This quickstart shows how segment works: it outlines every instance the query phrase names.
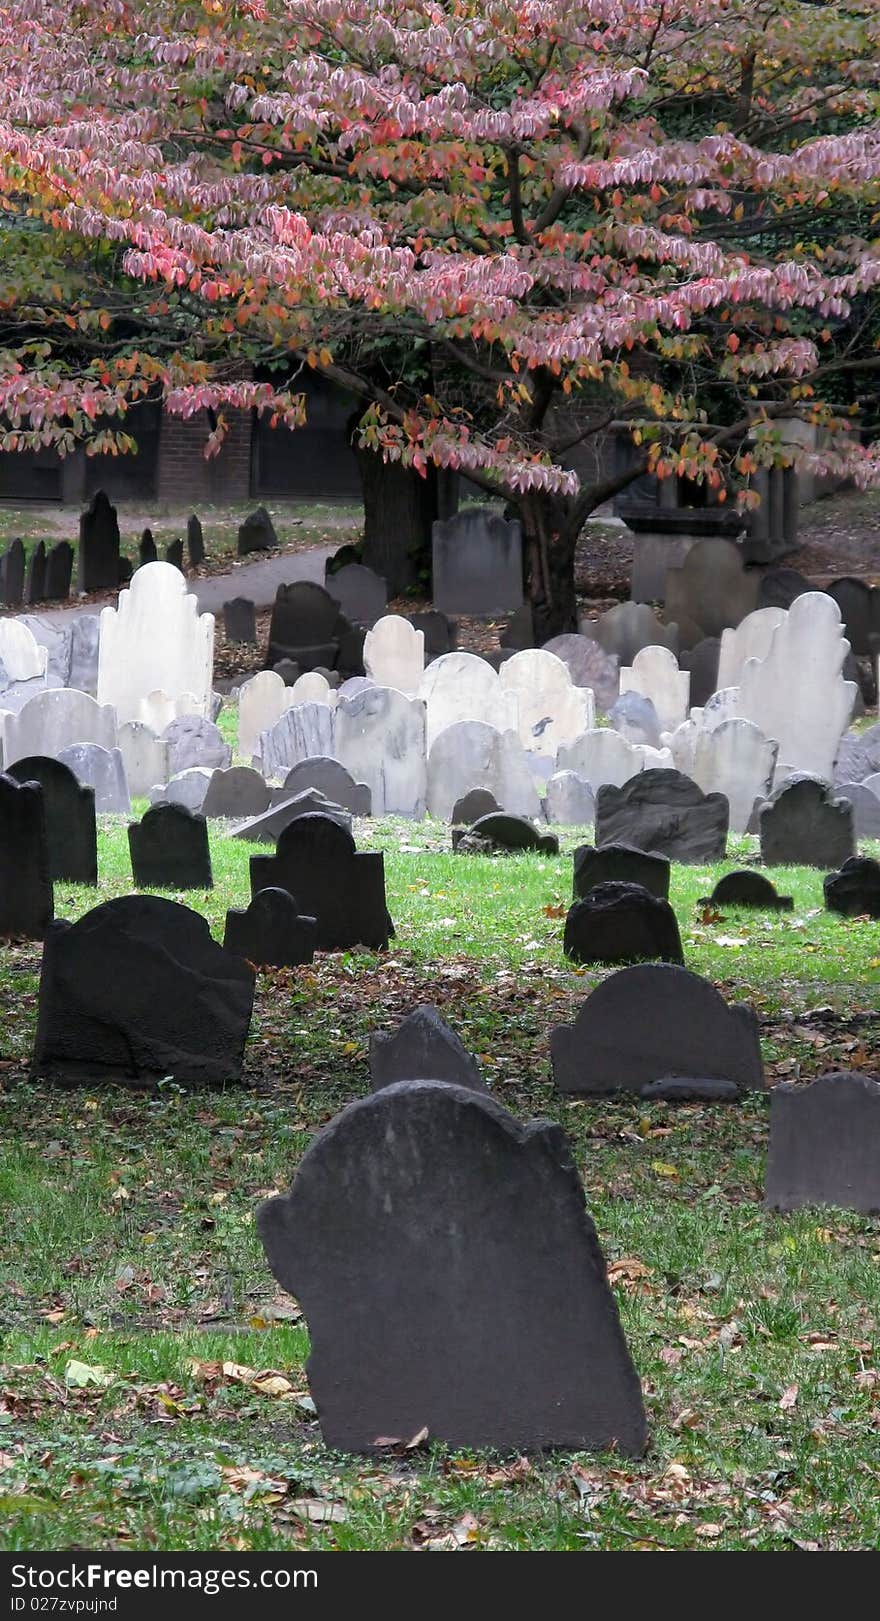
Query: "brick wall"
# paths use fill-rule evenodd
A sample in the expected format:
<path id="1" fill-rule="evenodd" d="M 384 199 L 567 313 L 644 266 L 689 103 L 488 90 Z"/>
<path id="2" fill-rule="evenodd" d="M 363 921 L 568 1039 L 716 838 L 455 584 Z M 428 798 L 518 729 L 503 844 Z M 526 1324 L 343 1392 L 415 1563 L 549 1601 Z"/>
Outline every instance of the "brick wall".
<path id="1" fill-rule="evenodd" d="M 206 460 L 204 449 L 211 430 L 206 411 L 188 419 L 182 419 L 163 414 L 159 442 L 157 498 L 160 502 L 193 505 L 199 502 L 222 503 L 249 500 L 251 485 L 251 460 L 252 418 L 250 411 L 224 411 L 229 426 L 220 453 Z"/>

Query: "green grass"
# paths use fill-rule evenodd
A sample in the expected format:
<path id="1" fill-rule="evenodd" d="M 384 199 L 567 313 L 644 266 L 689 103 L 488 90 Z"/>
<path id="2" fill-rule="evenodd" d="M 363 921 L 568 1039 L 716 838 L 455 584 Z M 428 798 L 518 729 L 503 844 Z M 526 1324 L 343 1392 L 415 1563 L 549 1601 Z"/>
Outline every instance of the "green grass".
<path id="1" fill-rule="evenodd" d="M 261 974 L 242 1088 L 195 1094 L 173 1083 L 149 1097 L 114 1088 L 55 1090 L 28 1078 L 40 961 L 32 946 L 5 950 L 0 961 L 0 1205 L 5 1218 L 0 1256 L 0 1545 L 7 1548 L 120 1547 L 238 1550 L 295 1547 L 692 1548 L 872 1547 L 880 1540 L 877 1434 L 880 1417 L 880 1224 L 835 1210 L 773 1216 L 761 1207 L 768 1100 L 755 1096 L 733 1107 L 557 1098 L 549 1079 L 549 1035 L 604 975 L 572 968 L 560 951 L 575 832 L 564 833 L 561 858 L 452 857 L 445 827 L 388 821 L 358 825 L 358 844 L 385 851 L 388 900 L 398 931 L 387 954 L 338 953 L 301 969 Z M 342 1458 L 324 1449 L 307 1394 L 307 1328 L 267 1271 L 252 1220 L 261 1198 L 287 1184 L 314 1130 L 368 1086 L 367 1036 L 433 999 L 478 1057 L 494 1094 L 519 1115 L 558 1119 L 570 1136 L 644 1388 L 652 1429 L 650 1452 L 640 1464 L 587 1454 L 514 1461 L 439 1448 L 369 1460 Z M 672 891 L 689 965 L 758 1009 L 768 1078 L 808 1076 L 842 1064 L 880 1070 L 877 1034 L 880 926 L 822 912 L 821 873 L 802 868 L 769 874 L 796 902 L 791 915 L 732 912 L 706 923 L 696 902 L 755 843 L 737 839 L 723 868 L 674 868 Z M 246 903 L 248 848 L 213 827 L 214 891 L 177 897 L 202 910 L 219 937 L 227 905 Z M 130 891 L 125 823 L 104 819 L 100 838 L 101 898 Z M 95 903 L 94 891 L 59 885 L 56 915 L 73 918 Z M 97 1370 L 84 1388 L 64 1382 L 72 1361 Z"/>

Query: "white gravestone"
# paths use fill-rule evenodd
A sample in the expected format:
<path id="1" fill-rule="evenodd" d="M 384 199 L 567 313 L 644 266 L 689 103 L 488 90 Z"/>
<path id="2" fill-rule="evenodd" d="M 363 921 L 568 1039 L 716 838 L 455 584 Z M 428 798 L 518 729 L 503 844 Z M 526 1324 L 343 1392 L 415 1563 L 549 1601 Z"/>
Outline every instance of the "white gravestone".
<path id="1" fill-rule="evenodd" d="M 763 660 L 769 652 L 774 633 L 787 617 L 788 609 L 770 606 L 753 611 L 746 616 L 737 627 L 724 629 L 721 635 L 716 689 L 738 686 L 746 662 L 750 659 Z"/>
<path id="2" fill-rule="evenodd" d="M 446 729 L 434 740 L 428 755 L 427 776 L 428 809 L 431 816 L 448 822 L 455 803 L 473 788 L 484 788 L 493 794 L 498 804 L 509 813 L 533 819 L 541 816 L 541 802 L 524 752 L 515 731 L 502 732 L 483 722 L 469 720 L 455 723 Z"/>
<path id="3" fill-rule="evenodd" d="M 604 727 L 588 731 L 571 745 L 560 750 L 557 765 L 559 771 L 573 771 L 587 782 L 595 794 L 602 785 L 609 784 L 619 788 L 645 768 L 644 747 L 631 743 L 616 732 Z"/>
<path id="4" fill-rule="evenodd" d="M 257 752 L 262 733 L 272 728 L 290 706 L 290 694 L 292 690 L 286 686 L 281 676 L 272 670 L 258 673 L 240 686 L 238 702 L 238 752 L 248 759 Z"/>
<path id="5" fill-rule="evenodd" d="M 690 681 L 689 672 L 680 670 L 675 654 L 667 647 L 651 646 L 642 649 L 637 653 L 630 667 L 622 667 L 620 673 L 620 694 L 630 691 L 636 692 L 652 701 L 662 730 L 672 732 L 686 717 L 688 712 Z"/>
<path id="6" fill-rule="evenodd" d="M 12 617 L 0 619 L 0 663 L 10 682 L 25 681 L 46 676 L 49 655 L 47 647 L 40 645 L 27 625 Z"/>
<path id="7" fill-rule="evenodd" d="M 523 747 L 529 751 L 555 760 L 559 748 L 572 742 L 585 731 L 595 726 L 595 707 L 592 689 L 574 686 L 567 666 L 554 654 L 541 649 L 528 649 L 517 652 L 500 666 L 499 677 L 502 688 L 516 696 L 518 707 L 518 734 Z"/>
<path id="8" fill-rule="evenodd" d="M 424 703 L 392 688 L 375 686 L 339 702 L 336 713 L 335 756 L 357 782 L 367 783 L 371 791 L 372 815 L 393 815 L 420 820 L 425 815 L 427 783 L 426 719 Z"/>
<path id="9" fill-rule="evenodd" d="M 129 587 L 119 593 L 117 609 L 107 606 L 101 612 L 98 670 L 98 702 L 114 704 L 120 722 L 141 718 L 141 700 L 158 688 L 175 700 L 185 693 L 195 696 L 200 713 L 210 717 L 212 692 L 214 617 L 211 613 L 199 614 L 197 597 L 187 591 L 185 577 L 174 565 L 157 561 L 138 568 Z"/>
<path id="10" fill-rule="evenodd" d="M 752 721 L 779 744 L 779 761 L 792 771 L 813 774 L 830 782 L 841 738 L 848 725 L 858 690 L 855 682 L 843 680 L 842 668 L 850 649 L 844 634 L 839 607 L 833 598 L 822 592 L 807 592 L 794 600 L 783 623 L 775 630 L 769 653 L 762 661 L 748 660 L 743 670 L 739 690 L 738 715 Z M 776 782 L 781 780 L 781 767 L 777 763 Z"/>
<path id="11" fill-rule="evenodd" d="M 455 652 L 440 656 L 425 671 L 418 693 L 427 706 L 427 744 L 429 752 L 439 734 L 459 721 L 477 720 L 501 732 L 511 730 L 518 731 L 518 694 L 503 689 L 497 672 L 486 661 L 466 652 Z"/>
<path id="12" fill-rule="evenodd" d="M 122 756 L 130 792 L 133 797 L 146 797 L 152 785 L 164 783 L 168 777 L 168 751 L 166 742 L 142 721 L 129 721 L 118 729 L 118 746 Z"/>
<path id="13" fill-rule="evenodd" d="M 336 708 L 337 692 L 330 685 L 325 676 L 317 671 L 308 671 L 301 675 L 287 691 L 287 707 L 302 703 L 311 702 L 324 704 L 331 708 Z"/>
<path id="14" fill-rule="evenodd" d="M 388 615 L 378 620 L 366 634 L 363 650 L 363 660 L 366 674 L 380 686 L 393 688 L 408 695 L 413 695 L 418 692 L 424 671 L 424 632 L 415 628 L 407 619 L 397 615 Z"/>
<path id="15" fill-rule="evenodd" d="M 4 734 L 4 762 L 6 766 L 31 755 L 46 755 L 57 759 L 62 750 L 79 743 L 95 743 L 106 749 L 116 748 L 116 713 L 111 705 L 101 705 L 87 694 L 68 688 L 60 688 L 39 693 L 26 704 L 18 714 L 10 714 L 6 720 Z"/>
<path id="16" fill-rule="evenodd" d="M 763 801 L 769 796 L 778 754 L 777 744 L 752 723 L 741 719 L 723 721 L 716 729 L 698 733 L 691 775 L 705 793 L 720 792 L 727 797 L 730 809 L 730 832 L 743 833 L 747 830 L 756 799 Z"/>
<path id="17" fill-rule="evenodd" d="M 545 803 L 545 811 L 548 822 L 554 825 L 577 827 L 594 825 L 595 819 L 595 796 L 588 782 L 574 771 L 566 770 L 552 774 L 548 782 Z"/>

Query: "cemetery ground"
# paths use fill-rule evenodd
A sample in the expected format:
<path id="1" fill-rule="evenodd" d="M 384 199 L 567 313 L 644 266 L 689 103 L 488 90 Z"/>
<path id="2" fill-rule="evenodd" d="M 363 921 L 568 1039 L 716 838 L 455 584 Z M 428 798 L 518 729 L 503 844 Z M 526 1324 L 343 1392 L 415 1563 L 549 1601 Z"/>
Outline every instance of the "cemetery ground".
<path id="1" fill-rule="evenodd" d="M 388 952 L 319 955 L 312 966 L 260 974 L 243 1087 L 195 1093 L 168 1081 L 155 1095 L 103 1088 L 52 1089 L 29 1079 L 39 971 L 38 947 L 5 949 L 0 974 L 4 1030 L 0 1066 L 0 1196 L 3 1208 L 0 1404 L 0 1544 L 6 1548 L 311 1549 L 865 1548 L 880 1541 L 880 1232 L 876 1222 L 828 1208 L 774 1216 L 761 1207 L 769 1099 L 760 1093 L 723 1105 L 557 1097 L 549 1078 L 549 1028 L 570 1018 L 605 972 L 573 968 L 560 949 L 576 834 L 564 832 L 560 858 L 452 856 L 447 826 L 388 820 L 356 823 L 357 846 L 385 850 L 388 903 L 398 931 Z M 285 1189 L 313 1132 L 368 1085 L 367 1036 L 432 1000 L 478 1058 L 493 1094 L 520 1117 L 550 1116 L 569 1134 L 645 1395 L 652 1435 L 647 1456 L 636 1464 L 607 1453 L 500 1458 L 447 1449 L 414 1435 L 369 1460 L 335 1456 L 322 1445 L 306 1384 L 307 1331 L 294 1302 L 274 1285 L 257 1238 L 253 1212 L 270 1191 Z M 673 867 L 671 891 L 689 966 L 757 1009 L 768 1080 L 807 1078 L 834 1067 L 876 1071 L 880 1057 L 880 926 L 823 912 L 820 871 L 788 867 L 769 874 L 796 901 L 793 913 L 709 912 L 698 904 L 720 875 L 756 849 L 755 840 L 733 839 L 723 867 Z M 215 889 L 175 897 L 204 913 L 219 938 L 227 906 L 247 903 L 249 847 L 211 826 Z M 99 892 L 58 884 L 55 915 L 70 918 L 131 887 L 124 819 L 101 818 Z"/>

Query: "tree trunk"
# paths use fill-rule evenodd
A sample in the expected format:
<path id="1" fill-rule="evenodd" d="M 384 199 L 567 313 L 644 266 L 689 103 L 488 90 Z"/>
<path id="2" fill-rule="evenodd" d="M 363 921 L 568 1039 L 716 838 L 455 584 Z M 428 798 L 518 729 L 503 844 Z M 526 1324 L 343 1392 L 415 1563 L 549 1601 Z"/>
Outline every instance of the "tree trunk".
<path id="1" fill-rule="evenodd" d="M 362 562 L 386 579 L 390 599 L 418 587 L 427 595 L 430 590 L 431 525 L 437 516 L 437 482 L 435 470 L 429 467 L 426 478 L 399 463 L 385 462 L 380 454 L 354 444 L 361 476 L 365 514 Z"/>
<path id="2" fill-rule="evenodd" d="M 570 535 L 564 505 L 552 498 L 535 493 L 521 500 L 519 511 L 523 532 L 524 560 L 527 596 L 532 607 L 536 644 L 540 646 L 554 636 L 577 630 L 577 605 L 575 591 L 574 566 L 577 535 Z"/>

